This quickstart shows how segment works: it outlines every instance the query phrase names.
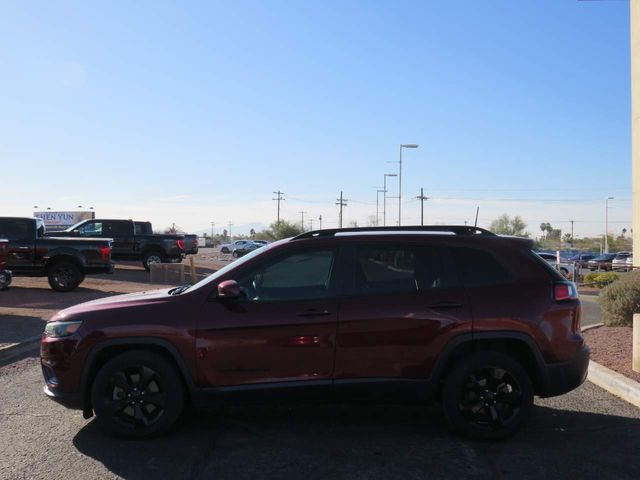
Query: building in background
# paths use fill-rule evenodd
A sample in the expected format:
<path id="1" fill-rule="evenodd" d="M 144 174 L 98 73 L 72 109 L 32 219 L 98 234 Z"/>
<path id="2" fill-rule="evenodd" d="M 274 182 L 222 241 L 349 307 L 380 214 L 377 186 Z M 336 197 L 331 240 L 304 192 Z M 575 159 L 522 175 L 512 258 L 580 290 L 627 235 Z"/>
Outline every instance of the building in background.
<path id="1" fill-rule="evenodd" d="M 62 211 L 58 212 L 50 211 L 42 211 L 40 212 L 34 212 L 33 217 L 40 218 L 44 221 L 47 231 L 62 231 L 81 221 L 95 218 L 95 211 Z"/>

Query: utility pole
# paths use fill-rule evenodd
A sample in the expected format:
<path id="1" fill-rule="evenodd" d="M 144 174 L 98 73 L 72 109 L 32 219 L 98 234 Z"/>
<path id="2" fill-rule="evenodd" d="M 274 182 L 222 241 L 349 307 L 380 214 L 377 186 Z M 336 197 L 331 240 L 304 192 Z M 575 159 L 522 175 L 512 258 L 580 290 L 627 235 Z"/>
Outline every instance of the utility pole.
<path id="1" fill-rule="evenodd" d="M 228 223 L 228 233 L 227 231 L 228 235 L 230 241 L 232 237 L 231 236 L 231 228 L 233 225 L 233 223 L 229 222 Z"/>
<path id="2" fill-rule="evenodd" d="M 272 198 L 272 200 L 277 201 L 277 224 L 281 223 L 280 222 L 280 202 L 285 200 L 284 197 L 284 192 L 282 192 L 278 190 L 279 191 L 273 192 L 277 197 L 276 198 Z"/>
<path id="3" fill-rule="evenodd" d="M 301 228 L 304 232 L 304 214 L 308 212 L 302 211 L 298 212 L 301 214 Z"/>
<path id="4" fill-rule="evenodd" d="M 387 194 L 386 182 L 386 178 L 389 177 L 395 177 L 398 175 L 396 174 L 384 174 L 383 193 L 384 191 L 383 202 L 383 225 L 386 226 L 386 201 L 387 197 L 386 192 Z"/>
<path id="5" fill-rule="evenodd" d="M 605 227 L 604 248 L 604 253 L 609 253 L 608 238 L 608 201 L 614 199 L 614 197 L 606 197 L 605 200 Z"/>
<path id="6" fill-rule="evenodd" d="M 313 225 L 314 219 L 312 218 L 311 217 L 308 221 L 310 225 L 310 230 L 313 231 Z"/>
<path id="7" fill-rule="evenodd" d="M 210 222 L 211 226 L 211 238 L 213 239 L 214 234 L 215 222 L 211 221 L 213 222 Z"/>
<path id="8" fill-rule="evenodd" d="M 319 222 L 319 229 L 322 230 L 322 215 L 320 214 L 318 218 Z"/>
<path id="9" fill-rule="evenodd" d="M 347 202 L 348 200 L 343 198 L 343 193 L 341 190 L 339 199 L 337 199 L 337 203 L 335 204 L 340 207 L 339 212 L 339 228 L 342 228 L 343 224 L 343 207 L 347 206 Z"/>
<path id="10" fill-rule="evenodd" d="M 421 201 L 421 226 L 425 225 L 424 224 L 424 201 L 429 199 L 429 197 L 425 196 L 424 195 L 423 189 L 421 186 L 421 191 L 419 196 L 415 197 Z"/>
<path id="11" fill-rule="evenodd" d="M 412 149 L 418 148 L 418 144 L 400 144 L 399 167 L 399 184 L 398 203 L 399 201 L 398 208 L 398 226 L 401 226 L 401 219 L 402 185 L 402 149 L 405 148 L 414 148 Z"/>
<path id="12" fill-rule="evenodd" d="M 574 241 L 574 220 L 570 220 L 571 226 L 571 246 L 573 249 Z"/>
<path id="13" fill-rule="evenodd" d="M 376 226 L 379 226 L 379 193 L 383 193 L 384 192 L 386 193 L 384 189 L 378 189 L 376 195 Z"/>

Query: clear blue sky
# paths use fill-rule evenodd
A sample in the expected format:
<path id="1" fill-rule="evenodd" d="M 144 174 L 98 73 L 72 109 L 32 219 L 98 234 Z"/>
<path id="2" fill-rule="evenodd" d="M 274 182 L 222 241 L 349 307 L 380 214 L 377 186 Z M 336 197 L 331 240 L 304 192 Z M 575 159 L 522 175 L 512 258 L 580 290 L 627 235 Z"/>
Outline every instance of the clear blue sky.
<path id="1" fill-rule="evenodd" d="M 60 210 L 90 205 L 101 215 L 150 219 L 159 227 L 174 223 L 193 231 L 207 230 L 212 219 L 219 225 L 231 220 L 238 228 L 275 220 L 274 189 L 287 193 L 282 216 L 297 221 L 301 209 L 314 218 L 322 213 L 327 227 L 338 220 L 334 202 L 341 188 L 351 200 L 344 219 L 362 222 L 375 213 L 376 187 L 382 184 L 382 173 L 395 171 L 399 143 L 420 143 L 419 150 L 406 151 L 403 186 L 405 223 L 419 221 L 419 202 L 413 198 L 422 186 L 430 197 L 425 208 L 428 221 L 454 223 L 472 219 L 478 204 L 482 226 L 500 213 L 521 214 L 535 235 L 542 220 L 554 223 L 575 219 L 577 236 L 602 232 L 605 196 L 611 195 L 612 231 L 630 221 L 630 120 L 629 7 L 627 1 L 526 0 L 391 1 L 77 2 L 0 2 L 0 168 L 0 214 L 30 214 L 34 205 Z M 389 219 L 395 221 L 396 206 L 388 203 Z M 397 195 L 397 185 L 391 183 L 389 195 Z"/>

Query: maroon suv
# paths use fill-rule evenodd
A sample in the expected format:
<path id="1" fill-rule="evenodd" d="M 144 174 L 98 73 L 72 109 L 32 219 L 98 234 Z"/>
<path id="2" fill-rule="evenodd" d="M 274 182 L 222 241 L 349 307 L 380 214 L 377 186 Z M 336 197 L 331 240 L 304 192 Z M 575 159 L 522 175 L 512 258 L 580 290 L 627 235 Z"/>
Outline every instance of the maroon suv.
<path id="1" fill-rule="evenodd" d="M 579 386 L 585 379 L 590 354 L 580 332 L 581 307 L 575 287 L 531 251 L 531 240 L 501 237 L 476 227 L 440 226 L 325 230 L 310 232 L 260 248 L 194 285 L 112 297 L 86 303 L 59 312 L 48 323 L 40 345 L 46 395 L 70 407 L 82 409 L 86 419 L 95 414 L 100 425 L 113 432 L 135 438 L 163 434 L 177 421 L 186 405 L 197 407 L 228 402 L 278 400 L 351 400 L 383 402 L 441 402 L 447 421 L 457 430 L 470 437 L 485 439 L 503 438 L 521 428 L 531 409 L 534 394 L 547 397 L 563 394 Z"/>

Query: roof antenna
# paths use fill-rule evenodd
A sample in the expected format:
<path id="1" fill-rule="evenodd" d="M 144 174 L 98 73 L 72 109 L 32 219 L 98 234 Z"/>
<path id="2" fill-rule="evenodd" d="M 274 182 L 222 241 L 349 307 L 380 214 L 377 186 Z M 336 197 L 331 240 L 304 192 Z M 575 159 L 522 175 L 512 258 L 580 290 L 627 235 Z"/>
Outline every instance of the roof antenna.
<path id="1" fill-rule="evenodd" d="M 479 210 L 479 206 L 477 206 L 476 214 L 475 219 L 474 227 L 477 227 L 478 216 Z"/>

